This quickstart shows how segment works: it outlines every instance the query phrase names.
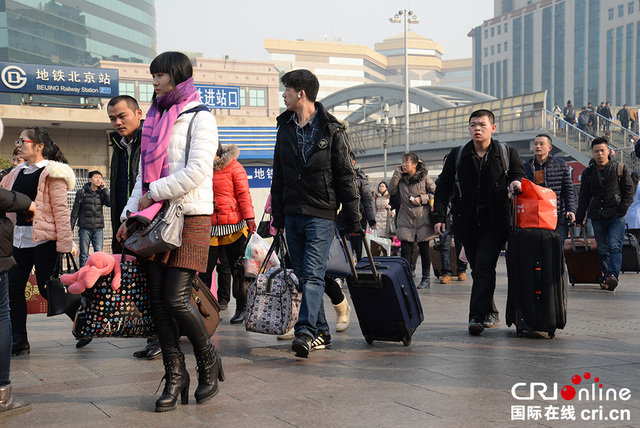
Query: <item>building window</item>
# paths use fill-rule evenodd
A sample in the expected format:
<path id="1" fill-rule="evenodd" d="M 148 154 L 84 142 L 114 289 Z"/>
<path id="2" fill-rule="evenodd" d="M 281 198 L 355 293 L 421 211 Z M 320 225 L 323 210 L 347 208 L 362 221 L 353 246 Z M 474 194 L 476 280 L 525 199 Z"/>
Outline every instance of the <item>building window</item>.
<path id="1" fill-rule="evenodd" d="M 615 9 L 612 8 L 608 9 L 608 14 L 609 20 L 613 20 L 614 18 L 614 10 Z"/>
<path id="2" fill-rule="evenodd" d="M 505 22 L 504 25 L 504 32 L 507 33 L 508 31 L 508 22 Z"/>
<path id="3" fill-rule="evenodd" d="M 261 89 L 250 89 L 249 92 L 249 106 L 252 107 L 264 107 L 265 105 L 265 90 Z"/>
<path id="4" fill-rule="evenodd" d="M 240 89 L 240 105 L 242 106 L 246 106 L 246 89 Z"/>
<path id="5" fill-rule="evenodd" d="M 624 15 L 624 5 L 619 5 L 618 8 L 618 17 L 623 17 Z"/>
<path id="6" fill-rule="evenodd" d="M 501 49 L 502 45 L 500 44 L 498 44 L 497 47 L 497 53 L 499 54 L 501 53 Z"/>
<path id="7" fill-rule="evenodd" d="M 154 89 L 152 84 L 144 83 L 139 83 L 138 88 L 139 92 L 139 96 L 138 100 L 141 102 L 151 102 L 154 93 Z"/>
<path id="8" fill-rule="evenodd" d="M 495 33 L 495 27 L 492 27 L 491 30 L 491 37 L 494 37 Z"/>
<path id="9" fill-rule="evenodd" d="M 628 14 L 633 14 L 634 12 L 634 2 L 629 2 L 628 5 Z"/>
<path id="10" fill-rule="evenodd" d="M 499 35 L 501 34 L 501 30 L 502 28 L 499 24 L 497 27 L 497 34 Z"/>
<path id="11" fill-rule="evenodd" d="M 504 51 L 506 52 L 508 49 L 508 42 L 505 41 L 504 44 Z"/>
<path id="12" fill-rule="evenodd" d="M 131 96 L 135 98 L 135 85 L 134 83 L 124 82 L 119 82 L 119 95 L 127 95 Z"/>
<path id="13" fill-rule="evenodd" d="M 484 56 L 487 57 L 488 55 L 488 48 L 485 47 L 484 50 Z"/>
<path id="14" fill-rule="evenodd" d="M 485 29 L 484 31 L 485 39 L 489 38 L 488 37 L 488 29 Z"/>
<path id="15" fill-rule="evenodd" d="M 495 53 L 495 51 L 494 46 L 491 46 L 491 55 L 494 55 Z"/>

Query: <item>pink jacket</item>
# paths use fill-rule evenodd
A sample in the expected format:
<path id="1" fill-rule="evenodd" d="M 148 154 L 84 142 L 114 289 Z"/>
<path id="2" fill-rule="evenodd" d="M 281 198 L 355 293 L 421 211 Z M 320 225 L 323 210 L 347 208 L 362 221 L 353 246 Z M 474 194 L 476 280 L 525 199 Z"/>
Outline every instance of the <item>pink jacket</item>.
<path id="1" fill-rule="evenodd" d="M 75 176 L 72 169 L 67 164 L 50 161 L 40 176 L 35 202 L 36 208 L 36 213 L 33 223 L 33 242 L 56 241 L 57 252 L 66 253 L 71 252 L 72 248 L 73 236 L 70 223 L 70 213 L 67 198 L 67 191 L 72 189 L 75 184 Z M 16 168 L 3 178 L 0 184 L 2 188 L 11 190 L 20 168 Z M 15 213 L 6 213 L 15 225 L 16 219 Z"/>

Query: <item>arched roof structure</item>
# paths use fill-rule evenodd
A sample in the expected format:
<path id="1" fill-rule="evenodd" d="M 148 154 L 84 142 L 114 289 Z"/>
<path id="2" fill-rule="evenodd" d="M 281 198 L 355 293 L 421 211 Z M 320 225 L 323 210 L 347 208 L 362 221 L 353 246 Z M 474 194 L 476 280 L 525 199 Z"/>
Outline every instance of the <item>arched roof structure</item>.
<path id="1" fill-rule="evenodd" d="M 321 100 L 327 110 L 332 110 L 340 106 L 347 106 L 347 114 L 346 121 L 353 124 L 365 121 L 370 115 L 379 115 L 385 102 L 391 107 L 403 104 L 405 96 L 405 89 L 403 85 L 391 83 L 372 83 L 359 85 L 344 89 L 334 93 Z M 463 88 L 443 86 L 424 86 L 409 88 L 409 102 L 425 110 L 431 111 L 455 107 L 460 104 L 476 103 L 494 99 L 494 97 L 475 91 Z M 356 106 L 352 112 L 349 106 Z"/>

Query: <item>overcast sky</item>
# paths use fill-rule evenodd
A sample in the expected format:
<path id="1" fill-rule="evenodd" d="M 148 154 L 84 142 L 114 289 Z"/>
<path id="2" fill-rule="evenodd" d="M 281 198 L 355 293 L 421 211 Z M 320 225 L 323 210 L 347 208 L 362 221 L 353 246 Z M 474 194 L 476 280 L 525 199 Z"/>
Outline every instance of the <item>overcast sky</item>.
<path id="1" fill-rule="evenodd" d="M 158 53 L 169 50 L 202 52 L 205 57 L 220 58 L 224 55 L 229 55 L 231 59 L 269 61 L 269 56 L 264 47 L 264 38 L 292 40 L 296 39 L 319 40 L 329 37 L 340 37 L 343 43 L 364 45 L 373 48 L 375 43 L 403 32 L 403 24 L 393 24 L 388 21 L 400 8 L 409 7 L 418 17 L 421 23 L 410 26 L 412 30 L 439 43 L 444 49 L 444 59 L 471 58 L 472 42 L 467 35 L 470 30 L 493 16 L 493 0 L 465 0 L 459 1 L 425 0 L 413 2 L 372 0 L 326 0 L 319 2 L 314 1 L 268 0 L 156 0 Z"/>

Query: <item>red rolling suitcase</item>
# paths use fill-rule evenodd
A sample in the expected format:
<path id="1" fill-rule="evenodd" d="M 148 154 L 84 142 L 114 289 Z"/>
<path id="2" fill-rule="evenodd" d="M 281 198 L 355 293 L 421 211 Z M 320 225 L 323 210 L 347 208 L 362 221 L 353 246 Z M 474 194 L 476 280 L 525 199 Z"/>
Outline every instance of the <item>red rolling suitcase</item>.
<path id="1" fill-rule="evenodd" d="M 570 282 L 573 287 L 576 283 L 596 284 L 602 284 L 603 280 L 603 276 L 597 254 L 597 244 L 594 237 L 587 237 L 585 227 L 581 227 L 581 237 L 577 238 L 571 232 L 569 238 L 565 240 L 564 245 L 565 258 Z"/>
<path id="2" fill-rule="evenodd" d="M 363 241 L 367 255 L 356 266 L 349 257 L 352 272 L 347 278 L 347 283 L 361 329 L 367 343 L 371 344 L 374 340 L 401 341 L 406 347 L 411 343 L 412 335 L 424 318 L 422 307 L 408 262 L 400 257 L 372 257 L 367 236 Z M 343 242 L 347 239 L 343 236 Z"/>

